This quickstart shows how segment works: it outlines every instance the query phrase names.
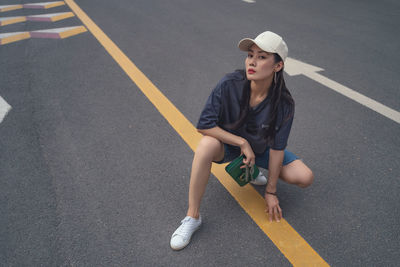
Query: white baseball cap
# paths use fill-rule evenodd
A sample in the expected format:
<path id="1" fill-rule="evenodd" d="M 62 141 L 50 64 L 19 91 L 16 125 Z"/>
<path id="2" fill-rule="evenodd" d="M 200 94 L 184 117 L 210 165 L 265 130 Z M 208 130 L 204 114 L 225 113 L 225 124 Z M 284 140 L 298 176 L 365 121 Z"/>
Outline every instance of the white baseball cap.
<path id="1" fill-rule="evenodd" d="M 240 50 L 245 51 L 249 51 L 250 48 L 254 43 L 264 51 L 272 53 L 277 53 L 281 57 L 284 62 L 288 54 L 288 48 L 282 37 L 277 34 L 270 31 L 265 31 L 257 36 L 254 40 L 249 38 L 246 38 L 239 41 L 238 46 Z"/>

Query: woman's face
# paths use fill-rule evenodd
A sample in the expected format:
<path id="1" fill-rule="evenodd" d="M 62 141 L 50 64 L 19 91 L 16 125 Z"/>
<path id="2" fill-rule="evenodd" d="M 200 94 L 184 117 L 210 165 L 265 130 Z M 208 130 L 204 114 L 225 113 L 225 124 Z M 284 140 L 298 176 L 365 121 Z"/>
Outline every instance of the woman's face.
<path id="1" fill-rule="evenodd" d="M 265 80 L 269 80 L 273 78 L 274 73 L 280 70 L 283 66 L 283 62 L 275 63 L 274 57 L 273 53 L 269 53 L 262 50 L 255 44 L 253 44 L 248 51 L 248 55 L 245 61 L 246 68 L 246 72 L 248 80 L 260 81 Z"/>

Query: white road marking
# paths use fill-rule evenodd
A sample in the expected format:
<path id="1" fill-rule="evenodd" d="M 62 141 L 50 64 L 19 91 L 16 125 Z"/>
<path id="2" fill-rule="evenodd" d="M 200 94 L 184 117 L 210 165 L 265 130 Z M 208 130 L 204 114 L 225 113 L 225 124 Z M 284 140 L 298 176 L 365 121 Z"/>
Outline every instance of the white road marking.
<path id="1" fill-rule="evenodd" d="M 10 33 L 0 33 L 0 40 L 3 38 L 11 37 L 17 35 L 27 33 L 29 32 L 12 32 Z"/>
<path id="2" fill-rule="evenodd" d="M 4 33 L 0 33 L 0 45 L 6 44 L 30 38 L 43 38 L 62 39 L 70 37 L 87 31 L 84 26 L 74 26 L 70 27 L 67 27 L 51 29 L 38 30 L 29 32 L 20 32 Z"/>
<path id="3" fill-rule="evenodd" d="M 33 31 L 30 32 L 32 38 L 51 38 L 60 39 L 75 35 L 87 31 L 85 27 L 83 26 L 74 26 L 72 27 L 65 27 L 61 28 L 49 29 Z"/>
<path id="4" fill-rule="evenodd" d="M 55 1 L 51 2 L 47 2 L 33 3 L 23 4 L 23 7 L 26 8 L 41 9 L 45 9 L 54 7 L 62 5 L 65 5 L 64 1 Z"/>
<path id="5" fill-rule="evenodd" d="M 44 33 L 57 33 L 57 34 L 62 32 L 74 29 L 81 27 L 82 26 L 74 26 L 70 27 L 65 27 L 59 28 L 47 29 L 32 31 L 30 32 L 33 33 L 39 33 L 37 32 Z"/>
<path id="6" fill-rule="evenodd" d="M 242 0 L 243 2 L 250 3 L 254 3 L 257 1 L 251 0 Z"/>
<path id="7" fill-rule="evenodd" d="M 73 16 L 75 15 L 71 12 L 63 12 L 59 13 L 44 14 L 34 15 L 30 15 L 26 16 L 27 18 L 27 20 L 34 21 L 52 21 L 52 18 L 59 16 L 64 16 L 68 15 Z"/>
<path id="8" fill-rule="evenodd" d="M 24 18 L 26 16 L 15 16 L 11 17 L 0 17 L 0 22 L 8 20 L 16 19 L 20 18 Z"/>
<path id="9" fill-rule="evenodd" d="M 15 32 L 11 33 L 0 33 L 0 45 L 8 44 L 9 43 L 18 41 L 26 39 L 28 39 L 31 37 L 29 32 Z"/>
<path id="10" fill-rule="evenodd" d="M 23 5 L 17 4 L 19 5 L 0 5 L 0 12 L 4 12 L 14 10 L 23 8 Z"/>
<path id="11" fill-rule="evenodd" d="M 1 123 L 11 108 L 11 107 L 0 95 L 0 123 Z"/>
<path id="12" fill-rule="evenodd" d="M 384 105 L 353 90 L 322 75 L 316 72 L 323 71 L 324 69 L 296 60 L 292 58 L 287 58 L 285 62 L 285 71 L 288 75 L 293 76 L 302 74 L 315 81 L 355 101 L 369 108 L 394 121 L 400 124 L 400 112 L 399 112 Z"/>

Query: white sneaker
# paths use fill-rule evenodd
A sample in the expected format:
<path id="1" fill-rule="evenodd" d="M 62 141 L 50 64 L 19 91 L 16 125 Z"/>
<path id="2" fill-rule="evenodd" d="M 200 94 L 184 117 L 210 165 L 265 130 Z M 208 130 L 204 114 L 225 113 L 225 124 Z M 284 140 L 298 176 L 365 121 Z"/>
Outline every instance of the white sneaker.
<path id="1" fill-rule="evenodd" d="M 200 228 L 202 222 L 201 219 L 201 215 L 198 220 L 189 216 L 186 216 L 181 222 L 181 224 L 172 235 L 170 242 L 170 245 L 173 250 L 180 250 L 187 246 L 189 244 L 191 237 L 194 232 Z"/>
<path id="2" fill-rule="evenodd" d="M 266 185 L 267 183 L 267 178 L 263 175 L 264 174 L 260 171 L 258 175 L 254 180 L 253 180 L 249 182 L 255 185 Z"/>

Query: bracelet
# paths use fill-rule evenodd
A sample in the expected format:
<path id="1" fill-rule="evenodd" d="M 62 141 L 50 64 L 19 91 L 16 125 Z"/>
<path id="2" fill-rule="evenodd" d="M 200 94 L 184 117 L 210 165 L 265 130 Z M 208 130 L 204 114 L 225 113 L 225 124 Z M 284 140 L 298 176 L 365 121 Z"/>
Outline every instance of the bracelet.
<path id="1" fill-rule="evenodd" d="M 277 196 L 276 191 L 275 193 L 271 192 L 265 191 L 265 194 L 270 194 L 276 196 Z"/>

